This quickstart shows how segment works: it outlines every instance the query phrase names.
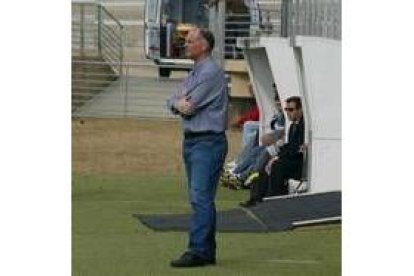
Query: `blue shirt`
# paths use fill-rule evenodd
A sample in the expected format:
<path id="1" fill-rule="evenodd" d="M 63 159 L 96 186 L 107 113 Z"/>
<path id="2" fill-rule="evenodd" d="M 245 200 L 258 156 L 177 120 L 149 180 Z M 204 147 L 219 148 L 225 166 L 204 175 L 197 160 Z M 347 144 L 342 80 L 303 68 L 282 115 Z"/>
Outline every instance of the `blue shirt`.
<path id="1" fill-rule="evenodd" d="M 224 72 L 210 56 L 197 63 L 187 77 L 183 82 L 177 92 L 167 99 L 167 107 L 175 114 L 181 115 L 183 122 L 183 132 L 203 132 L 207 131 L 220 132 L 224 132 L 227 128 L 228 96 L 227 85 Z M 181 114 L 176 108 L 177 101 L 183 97 L 189 97 L 189 101 L 194 106 L 194 112 L 190 115 Z"/>

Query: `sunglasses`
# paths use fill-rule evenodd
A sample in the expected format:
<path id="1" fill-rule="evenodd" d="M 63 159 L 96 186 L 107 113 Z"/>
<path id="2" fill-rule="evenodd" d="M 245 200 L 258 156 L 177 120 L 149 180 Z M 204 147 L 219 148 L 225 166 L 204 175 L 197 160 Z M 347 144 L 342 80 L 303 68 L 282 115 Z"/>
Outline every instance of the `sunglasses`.
<path id="1" fill-rule="evenodd" d="M 287 112 L 291 112 L 295 110 L 295 108 L 285 108 L 284 110 Z"/>

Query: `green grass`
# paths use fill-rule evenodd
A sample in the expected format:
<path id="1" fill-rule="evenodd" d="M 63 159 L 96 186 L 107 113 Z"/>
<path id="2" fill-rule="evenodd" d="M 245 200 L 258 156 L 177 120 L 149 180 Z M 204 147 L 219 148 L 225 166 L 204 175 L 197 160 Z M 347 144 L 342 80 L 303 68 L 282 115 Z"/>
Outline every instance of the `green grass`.
<path id="1" fill-rule="evenodd" d="M 137 213 L 178 213 L 189 212 L 185 187 L 182 179 L 178 177 L 115 176 L 74 175 L 72 191 L 72 253 L 73 257 L 72 270 L 73 275 L 182 275 L 280 275 L 284 276 L 319 275 L 341 275 L 341 225 L 334 225 L 300 228 L 292 231 L 272 233 L 218 233 L 217 237 L 218 249 L 217 253 L 218 265 L 203 268 L 175 269 L 169 267 L 169 261 L 185 251 L 187 240 L 187 234 L 183 232 L 158 232 L 148 229 L 130 215 Z M 220 188 L 218 192 L 217 205 L 219 209 L 235 208 L 238 202 L 247 197 L 247 191 L 236 191 Z"/>

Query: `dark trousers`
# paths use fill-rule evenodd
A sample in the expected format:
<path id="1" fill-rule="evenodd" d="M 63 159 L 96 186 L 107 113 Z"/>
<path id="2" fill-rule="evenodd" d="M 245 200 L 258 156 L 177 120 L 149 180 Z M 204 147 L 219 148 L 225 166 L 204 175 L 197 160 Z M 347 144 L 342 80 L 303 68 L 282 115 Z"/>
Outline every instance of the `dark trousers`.
<path id="1" fill-rule="evenodd" d="M 294 159 L 284 159 L 276 161 L 272 164 L 271 171 L 270 175 L 267 174 L 264 167 L 260 170 L 259 175 L 256 182 L 252 186 L 250 192 L 250 199 L 255 201 L 262 200 L 264 197 L 284 195 L 288 194 L 288 187 L 286 181 L 290 178 L 297 179 L 301 179 L 302 164 L 303 162 L 302 158 L 296 158 Z"/>

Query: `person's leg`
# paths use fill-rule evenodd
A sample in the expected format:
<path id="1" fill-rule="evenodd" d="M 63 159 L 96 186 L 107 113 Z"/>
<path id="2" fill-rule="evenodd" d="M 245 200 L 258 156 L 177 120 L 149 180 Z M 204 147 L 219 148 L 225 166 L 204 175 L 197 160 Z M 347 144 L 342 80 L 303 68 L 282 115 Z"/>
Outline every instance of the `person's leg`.
<path id="1" fill-rule="evenodd" d="M 260 173 L 259 171 L 259 176 L 253 180 L 250 186 L 250 196 L 248 200 L 244 202 L 241 202 L 239 205 L 243 207 L 251 207 L 262 201 L 264 196 L 266 195 L 267 187 L 268 187 L 269 177 L 266 172 L 262 171 Z"/>
<path id="2" fill-rule="evenodd" d="M 252 167 L 256 161 L 257 157 L 260 153 L 261 152 L 263 147 L 261 146 L 255 146 L 250 149 L 250 151 L 245 154 L 242 159 L 240 159 L 236 167 L 233 172 L 236 174 L 240 174 L 241 173 L 250 167 Z"/>
<path id="3" fill-rule="evenodd" d="M 271 170 L 269 190 L 268 193 L 269 196 L 273 196 L 284 195 L 288 194 L 288 187 L 285 182 L 290 178 L 297 178 L 298 173 L 300 173 L 302 163 L 301 159 L 288 160 L 279 160 L 273 163 Z"/>
<path id="4" fill-rule="evenodd" d="M 255 135 L 253 138 L 253 136 L 249 138 L 245 145 L 242 145 L 240 152 L 237 156 L 235 162 L 236 160 L 236 164 L 238 164 L 243 160 L 244 160 L 251 150 L 253 148 L 259 145 Z"/>
<path id="5" fill-rule="evenodd" d="M 256 132 L 259 131 L 259 127 L 260 123 L 256 121 L 247 121 L 243 124 L 242 143 L 242 147 L 246 146 L 251 140 L 256 138 Z"/>
<path id="6" fill-rule="evenodd" d="M 243 187 L 245 188 L 249 187 L 253 179 L 257 177 L 260 167 L 258 166 L 258 162 L 263 162 L 262 159 L 263 159 L 262 154 L 263 156 L 266 152 L 266 148 L 263 146 L 258 146 L 251 150 L 250 154 L 234 169 L 234 173 L 238 175 L 239 182 L 240 180 L 241 182 Z"/>
<path id="7" fill-rule="evenodd" d="M 250 199 L 254 201 L 261 201 L 265 196 L 268 189 L 269 181 L 269 175 L 265 172 L 264 167 L 262 171 L 260 169 L 258 178 L 251 184 L 251 188 Z"/>
<path id="8" fill-rule="evenodd" d="M 266 147 L 261 147 L 259 154 L 258 152 L 258 156 L 256 159 L 253 169 L 255 171 L 259 171 L 263 168 L 264 168 L 267 163 L 270 159 L 270 156 L 267 150 L 266 151 Z"/>
<path id="9" fill-rule="evenodd" d="M 218 180 L 227 151 L 227 142 L 225 136 L 211 136 L 191 139 L 185 147 L 186 164 L 192 164 L 187 166 L 189 169 L 189 192 L 190 200 L 193 212 L 192 217 L 189 235 L 189 242 L 188 247 L 190 252 L 208 260 L 215 259 L 215 251 L 216 245 L 215 241 L 216 221 L 215 197 Z"/>
<path id="10" fill-rule="evenodd" d="M 272 165 L 270 177 L 270 183 L 269 188 L 267 192 L 267 196 L 275 196 L 284 195 L 288 193 L 288 190 L 286 184 L 285 186 L 286 172 L 286 166 L 284 162 L 280 161 L 275 161 Z"/>

